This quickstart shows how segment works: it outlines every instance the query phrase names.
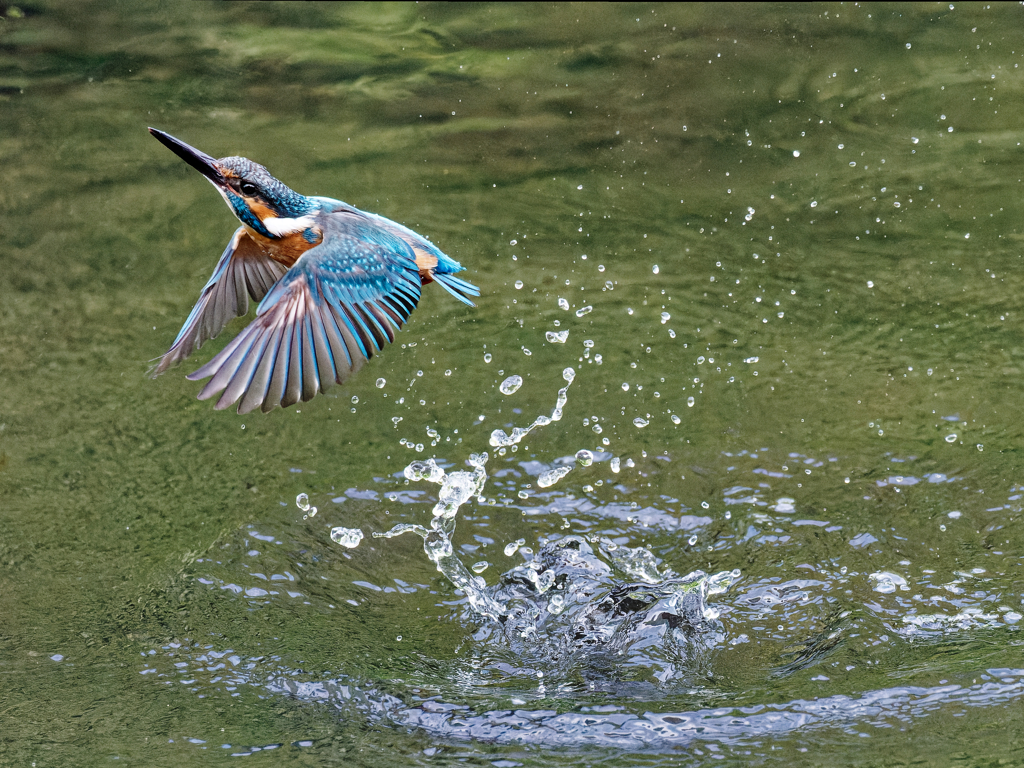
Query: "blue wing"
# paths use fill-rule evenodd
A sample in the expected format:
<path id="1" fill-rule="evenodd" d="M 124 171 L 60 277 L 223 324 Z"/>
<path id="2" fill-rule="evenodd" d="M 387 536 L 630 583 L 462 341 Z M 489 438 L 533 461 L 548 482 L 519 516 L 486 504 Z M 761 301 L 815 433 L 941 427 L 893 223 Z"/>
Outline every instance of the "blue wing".
<path id="1" fill-rule="evenodd" d="M 421 281 L 414 252 L 409 243 L 358 213 L 334 213 L 323 218 L 323 242 L 303 254 L 259 304 L 256 319 L 204 366 L 186 377 L 193 380 L 211 377 L 198 396 L 204 400 L 222 392 L 215 408 L 223 409 L 241 399 L 237 411 L 244 414 L 258 407 L 265 411 L 307 400 L 336 383 L 343 382 L 389 342 L 417 305 L 421 292 Z"/>
<path id="2" fill-rule="evenodd" d="M 469 306 L 475 306 L 470 297 L 480 297 L 480 289 L 460 278 L 455 277 L 454 273 L 465 271 L 462 265 L 442 252 L 432 243 L 414 231 L 384 217 L 364 212 L 365 216 L 378 223 L 402 239 L 413 249 L 418 267 L 426 282 L 434 280 L 453 296 Z"/>
<path id="3" fill-rule="evenodd" d="M 449 257 L 428 240 L 414 231 L 385 217 L 356 209 L 341 201 L 324 197 L 316 197 L 326 211 L 351 211 L 361 215 L 405 241 L 413 250 L 418 267 L 426 282 L 434 280 L 453 296 L 469 306 L 475 306 L 470 297 L 480 297 L 480 291 L 477 287 L 453 275 L 465 269 L 460 263 Z"/>
<path id="4" fill-rule="evenodd" d="M 262 300 L 269 290 L 285 273 L 287 268 L 268 257 L 246 233 L 244 227 L 239 227 L 220 258 L 211 277 L 202 291 L 200 297 L 170 348 L 158 361 L 150 375 L 154 378 L 187 357 L 206 341 L 217 336 L 229 321 L 248 312 L 249 297 L 257 301 Z"/>

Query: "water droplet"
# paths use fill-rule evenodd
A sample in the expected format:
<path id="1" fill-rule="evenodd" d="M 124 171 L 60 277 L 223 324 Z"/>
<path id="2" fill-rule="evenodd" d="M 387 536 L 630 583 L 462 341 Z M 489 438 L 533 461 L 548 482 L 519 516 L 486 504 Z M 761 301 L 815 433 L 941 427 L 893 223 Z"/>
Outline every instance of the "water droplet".
<path id="1" fill-rule="evenodd" d="M 347 548 L 355 548 L 360 543 L 364 536 L 363 532 L 359 529 L 352 529 L 341 527 L 336 527 L 331 530 L 330 535 L 331 539 L 336 543 Z"/>
<path id="2" fill-rule="evenodd" d="M 517 240 L 515 239 L 514 239 L 510 241 L 510 245 L 514 246 L 515 245 L 517 244 Z"/>
<path id="3" fill-rule="evenodd" d="M 817 201 L 813 201 L 810 203 L 810 207 L 814 208 L 817 207 Z"/>
<path id="4" fill-rule="evenodd" d="M 509 557 L 515 554 L 521 546 L 525 545 L 525 539 L 521 538 L 518 540 L 507 544 L 504 549 L 504 554 Z"/>
<path id="5" fill-rule="evenodd" d="M 572 466 L 565 466 L 542 472 L 537 479 L 537 484 L 539 488 L 546 488 L 552 486 L 566 475 L 572 470 Z"/>
<path id="6" fill-rule="evenodd" d="M 687 402 L 688 407 L 693 407 L 695 403 L 695 397 L 692 396 L 688 397 Z"/>
<path id="7" fill-rule="evenodd" d="M 514 394 L 521 387 L 523 380 L 521 376 L 517 375 L 512 375 L 504 380 L 499 387 L 502 394 L 507 395 Z"/>
<path id="8" fill-rule="evenodd" d="M 681 419 L 678 415 L 674 414 L 672 414 L 671 419 L 673 423 L 677 425 L 681 423 Z"/>
<path id="9" fill-rule="evenodd" d="M 652 273 L 655 274 L 659 274 L 660 270 L 659 266 L 656 263 L 652 268 Z"/>
<path id="10" fill-rule="evenodd" d="M 518 498 L 522 500 L 525 500 L 529 498 L 529 496 L 528 492 L 524 490 L 520 490 L 517 494 Z"/>
<path id="11" fill-rule="evenodd" d="M 452 374 L 452 373 L 451 369 L 446 369 L 444 373 L 445 378 L 446 377 L 450 377 Z"/>
<path id="12" fill-rule="evenodd" d="M 404 469 L 403 473 L 406 479 L 416 482 L 424 480 L 434 483 L 441 483 L 445 476 L 444 470 L 431 458 L 424 461 L 415 461 L 410 464 Z"/>
<path id="13" fill-rule="evenodd" d="M 590 304 L 579 309 L 575 313 L 577 317 L 582 317 L 587 314 L 591 312 L 593 308 Z"/>
<path id="14" fill-rule="evenodd" d="M 471 569 L 474 573 L 479 574 L 485 571 L 489 567 L 489 563 L 486 561 L 480 561 L 475 563 L 471 567 Z"/>
<path id="15" fill-rule="evenodd" d="M 948 443 L 952 443 L 956 442 L 957 438 L 957 434 L 953 433 L 951 434 L 950 434 L 945 437 L 945 441 Z"/>
<path id="16" fill-rule="evenodd" d="M 379 389 L 383 388 L 386 384 L 386 380 L 383 378 L 378 378 L 376 381 L 376 387 Z"/>
<path id="17" fill-rule="evenodd" d="M 521 280 L 517 280 L 516 282 L 515 280 L 514 286 L 517 290 L 522 289 L 524 284 Z"/>
<path id="18" fill-rule="evenodd" d="M 351 399 L 352 404 L 358 404 L 359 401 L 358 396 L 353 396 Z"/>
<path id="19" fill-rule="evenodd" d="M 532 354 L 531 350 L 530 350 L 524 346 L 522 347 L 521 348 L 523 353 L 527 356 L 532 356 Z"/>
<path id="20" fill-rule="evenodd" d="M 905 590 L 909 588 L 907 581 L 902 576 L 889 572 L 877 572 L 869 575 L 869 579 L 875 582 L 874 591 L 884 594 L 890 594 L 900 589 Z"/>
<path id="21" fill-rule="evenodd" d="M 649 421 L 641 417 L 634 418 L 633 423 L 637 428 L 643 428 L 649 425 Z"/>
<path id="22" fill-rule="evenodd" d="M 662 312 L 660 316 L 661 320 L 661 324 L 666 324 L 671 318 L 670 313 L 666 312 Z"/>
<path id="23" fill-rule="evenodd" d="M 553 615 L 557 615 L 564 611 L 565 607 L 565 601 L 562 595 L 556 593 L 550 597 L 547 607 L 547 611 Z"/>
<path id="24" fill-rule="evenodd" d="M 868 282 L 867 280 L 867 287 L 869 288 L 873 288 L 874 286 L 874 285 L 873 281 L 869 280 Z"/>
<path id="25" fill-rule="evenodd" d="M 546 340 L 550 343 L 565 343 L 569 334 L 569 330 L 562 330 L 564 331 L 555 332 L 549 331 L 545 333 Z"/>
<path id="26" fill-rule="evenodd" d="M 558 298 L 558 306 L 563 310 L 569 310 L 570 306 L 568 300 L 564 298 Z"/>
<path id="27" fill-rule="evenodd" d="M 622 385 L 623 392 L 624 391 L 628 391 L 630 387 L 630 385 L 629 384 L 624 382 Z"/>
<path id="28" fill-rule="evenodd" d="M 563 369 L 562 376 L 567 383 L 571 384 L 575 377 L 575 370 L 571 367 L 567 367 Z"/>
<path id="29" fill-rule="evenodd" d="M 796 158 L 800 157 L 800 151 L 798 150 L 794 150 L 793 152 L 793 156 Z"/>
<path id="30" fill-rule="evenodd" d="M 486 363 L 490 363 L 492 359 L 492 357 L 491 353 L 485 353 L 484 356 L 484 362 Z"/>
<path id="31" fill-rule="evenodd" d="M 618 473 L 620 470 L 620 459 L 617 457 L 613 457 L 610 461 L 610 468 L 613 473 Z"/>
<path id="32" fill-rule="evenodd" d="M 593 462 L 593 453 L 586 449 L 578 451 L 575 455 L 575 458 L 578 464 L 583 467 L 591 466 Z"/>
<path id="33" fill-rule="evenodd" d="M 296 498 L 296 505 L 300 510 L 304 512 L 308 512 L 310 508 L 308 497 L 307 493 L 299 493 Z"/>

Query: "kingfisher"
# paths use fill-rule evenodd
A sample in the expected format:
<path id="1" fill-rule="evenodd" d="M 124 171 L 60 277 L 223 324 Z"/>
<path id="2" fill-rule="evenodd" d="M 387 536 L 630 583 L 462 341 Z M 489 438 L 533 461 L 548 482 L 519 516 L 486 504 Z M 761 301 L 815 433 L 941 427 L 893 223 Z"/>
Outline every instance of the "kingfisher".
<path id="1" fill-rule="evenodd" d="M 455 275 L 465 269 L 421 235 L 393 221 L 332 198 L 299 194 L 271 175 L 265 167 L 246 158 L 234 156 L 215 159 L 165 132 L 149 127 L 151 134 L 214 185 L 242 224 L 234 233 L 195 305 L 169 350 L 157 360 L 150 376 L 155 378 L 221 332 L 229 321 L 248 312 L 250 298 L 258 303 L 255 319 L 207 363 L 185 377 L 193 381 L 209 378 L 197 398 L 204 400 L 220 395 L 214 408 L 221 410 L 239 401 L 238 414 L 304 402 L 349 377 L 394 338 L 419 301 L 422 287 L 433 281 L 471 308 L 480 289 Z"/>

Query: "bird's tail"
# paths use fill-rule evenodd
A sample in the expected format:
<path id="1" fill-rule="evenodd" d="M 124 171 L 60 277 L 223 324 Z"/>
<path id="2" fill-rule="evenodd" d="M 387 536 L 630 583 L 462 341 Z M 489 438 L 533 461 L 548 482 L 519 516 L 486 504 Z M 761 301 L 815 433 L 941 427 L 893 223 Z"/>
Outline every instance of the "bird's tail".
<path id="1" fill-rule="evenodd" d="M 479 288 L 451 274 L 434 272 L 431 277 L 448 292 L 461 301 L 471 307 L 476 306 L 469 297 L 479 297 L 481 292 Z"/>

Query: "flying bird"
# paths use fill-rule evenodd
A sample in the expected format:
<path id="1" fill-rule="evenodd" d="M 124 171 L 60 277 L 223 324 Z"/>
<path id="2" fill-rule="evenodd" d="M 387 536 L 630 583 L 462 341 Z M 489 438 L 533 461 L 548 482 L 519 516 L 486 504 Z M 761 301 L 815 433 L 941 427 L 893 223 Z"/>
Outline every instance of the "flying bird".
<path id="1" fill-rule="evenodd" d="M 157 360 L 150 376 L 155 377 L 181 361 L 208 340 L 217 336 L 229 321 L 248 312 L 249 298 L 259 302 L 255 319 L 207 363 L 186 377 L 194 381 L 210 378 L 197 397 L 204 400 L 220 395 L 215 407 L 222 410 L 240 400 L 237 411 L 242 415 L 258 408 L 265 412 L 312 399 L 317 393 L 346 380 L 389 341 L 417 306 L 423 285 L 434 281 L 469 307 L 480 293 L 477 287 L 455 276 L 465 268 L 417 233 L 393 221 L 328 197 L 300 195 L 272 176 L 265 167 L 244 157 L 214 158 L 164 132 L 149 127 L 150 133 L 215 186 L 241 224 L 227 245 L 201 295 L 169 350 Z"/>

